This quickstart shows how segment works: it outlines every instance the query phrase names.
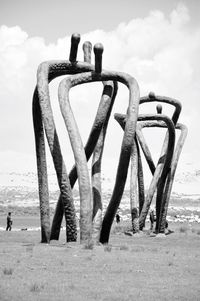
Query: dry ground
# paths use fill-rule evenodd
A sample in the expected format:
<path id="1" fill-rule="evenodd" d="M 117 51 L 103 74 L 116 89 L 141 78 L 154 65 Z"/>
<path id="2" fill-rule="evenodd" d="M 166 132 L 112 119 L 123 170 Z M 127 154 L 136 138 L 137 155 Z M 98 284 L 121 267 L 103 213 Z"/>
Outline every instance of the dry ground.
<path id="1" fill-rule="evenodd" d="M 0 232 L 0 300 L 5 301 L 58 300 L 77 301 L 91 300 L 106 301 L 143 300 L 200 300 L 200 225 L 196 224 L 192 226 L 174 224 L 170 226 L 174 233 L 163 238 L 154 237 L 144 234 L 138 237 L 132 237 L 119 233 L 112 233 L 109 246 L 96 246 L 92 249 L 87 249 L 78 243 L 65 244 L 65 234 L 63 230 L 59 242 L 53 242 L 49 245 L 39 243 L 40 239 L 40 232 L 36 231 Z"/>

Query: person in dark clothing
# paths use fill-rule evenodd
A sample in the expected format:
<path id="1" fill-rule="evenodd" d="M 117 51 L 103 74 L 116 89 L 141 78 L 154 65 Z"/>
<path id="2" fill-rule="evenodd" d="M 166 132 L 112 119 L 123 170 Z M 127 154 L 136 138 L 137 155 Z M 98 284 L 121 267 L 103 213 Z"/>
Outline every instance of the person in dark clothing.
<path id="1" fill-rule="evenodd" d="M 154 222 L 156 221 L 156 217 L 155 213 L 153 209 L 151 209 L 150 212 L 150 217 L 149 215 L 150 219 L 150 230 L 152 231 L 153 230 Z"/>
<path id="2" fill-rule="evenodd" d="M 9 231 L 7 230 L 11 231 L 12 227 L 12 223 L 11 212 L 9 212 L 7 216 L 7 224 L 6 231 Z"/>
<path id="3" fill-rule="evenodd" d="M 119 223 L 120 221 L 120 216 L 117 212 L 116 217 L 116 222 Z"/>

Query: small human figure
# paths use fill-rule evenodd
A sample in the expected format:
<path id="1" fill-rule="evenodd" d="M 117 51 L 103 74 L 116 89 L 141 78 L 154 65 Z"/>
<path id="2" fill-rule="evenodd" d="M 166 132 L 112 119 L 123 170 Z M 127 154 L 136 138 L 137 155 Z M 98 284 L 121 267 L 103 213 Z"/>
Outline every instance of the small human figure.
<path id="1" fill-rule="evenodd" d="M 153 209 L 151 209 L 150 212 L 150 230 L 153 231 L 154 223 L 156 221 L 156 217 L 155 213 Z"/>
<path id="2" fill-rule="evenodd" d="M 168 224 L 169 226 L 167 219 L 165 222 L 165 233 L 166 235 L 172 233 L 172 231 L 168 229 Z"/>
<path id="3" fill-rule="evenodd" d="M 118 212 L 116 215 L 116 222 L 119 223 L 120 223 L 120 216 Z"/>
<path id="4" fill-rule="evenodd" d="M 7 219 L 7 224 L 6 231 L 9 231 L 7 230 L 11 231 L 12 227 L 12 223 L 11 212 L 8 212 Z"/>

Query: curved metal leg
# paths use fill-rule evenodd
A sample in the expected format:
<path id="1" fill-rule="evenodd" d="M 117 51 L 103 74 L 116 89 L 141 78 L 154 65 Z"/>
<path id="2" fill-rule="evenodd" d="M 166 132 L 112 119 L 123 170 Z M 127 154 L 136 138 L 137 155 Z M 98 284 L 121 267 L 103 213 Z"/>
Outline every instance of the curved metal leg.
<path id="1" fill-rule="evenodd" d="M 52 80 L 58 76 L 83 72 L 91 70 L 94 70 L 94 66 L 88 63 L 84 63 L 76 62 L 76 55 L 77 51 L 78 43 L 80 39 L 78 35 L 72 35 L 72 42 L 70 54 L 70 61 L 51 61 L 40 64 L 38 72 L 38 84 L 35 90 L 34 98 L 38 99 L 38 93 L 42 102 L 44 96 L 48 100 L 47 104 L 48 106 L 50 102 L 49 97 L 49 92 L 48 83 Z M 46 208 L 42 204 L 48 203 L 48 186 L 47 175 L 44 169 L 39 166 L 40 162 L 43 162 L 43 165 L 46 164 L 45 149 L 43 151 L 39 151 L 38 147 L 36 145 L 36 157 L 37 155 L 38 174 L 42 174 L 43 180 L 39 179 L 39 190 L 43 193 L 39 193 L 40 201 L 40 206 Z M 68 201 L 65 204 L 65 198 L 59 198 L 63 203 L 65 208 L 65 212 L 66 224 L 70 224 L 75 226 L 75 220 L 71 220 L 75 218 L 75 214 L 67 213 L 67 211 L 70 207 Z M 44 141 L 43 128 L 38 135 L 40 140 L 40 146 L 44 148 Z M 54 138 L 55 149 L 59 149 L 59 143 L 58 138 L 55 131 L 56 140 Z M 43 125 L 46 114 L 44 106 L 43 107 L 41 116 L 42 118 L 42 123 Z M 76 240 L 76 233 L 74 237 L 70 238 L 71 234 L 70 235 L 71 230 L 70 228 L 67 236 L 69 240 Z M 36 102 L 33 98 L 33 111 L 35 110 L 34 107 L 36 104 Z M 48 128 L 48 116 L 45 123 Z M 48 215 L 48 210 L 46 210 L 44 215 Z M 50 240 L 47 236 L 44 240 Z M 40 91 L 37 90 L 38 86 L 40 86 Z M 48 129 L 45 133 L 49 134 Z M 68 181 L 66 177 L 64 182 Z M 75 211 L 71 207 L 70 210 Z M 48 228 L 45 232 L 49 232 Z M 68 226 L 66 229 L 68 232 Z M 43 224 L 43 219 L 41 221 Z M 55 144 L 58 142 L 58 145 Z M 50 109 L 51 112 L 51 106 Z M 55 130 L 55 124 L 54 127 Z M 53 155 L 56 156 L 56 154 Z"/>
<path id="2" fill-rule="evenodd" d="M 114 89 L 111 102 L 110 107 L 105 120 L 103 127 L 93 154 L 92 167 L 92 181 L 93 203 L 93 232 L 95 241 L 99 242 L 100 228 L 101 230 L 102 220 L 102 211 L 103 207 L 102 202 L 101 179 L 101 165 L 104 146 L 104 145 L 106 134 L 108 123 L 113 105 L 116 97 L 118 87 L 117 82 L 114 82 Z"/>
<path id="3" fill-rule="evenodd" d="M 169 202 L 170 197 L 173 183 L 176 170 L 178 162 L 184 143 L 187 136 L 187 127 L 184 125 L 179 123 L 176 125 L 176 129 L 181 131 L 181 134 L 177 142 L 174 154 L 172 159 L 171 168 L 167 178 L 166 184 L 164 192 L 163 198 L 160 215 L 160 222 L 158 226 L 158 230 L 159 232 L 163 232 L 165 231 L 165 227 Z"/>
<path id="4" fill-rule="evenodd" d="M 95 81 L 105 81 L 109 80 L 116 81 L 120 81 L 125 84 L 126 84 L 130 92 L 128 112 L 128 117 L 123 140 L 122 147 L 115 186 L 113 194 L 102 224 L 102 227 L 100 237 L 100 241 L 104 243 L 108 241 L 110 229 L 123 192 L 124 187 L 127 174 L 127 168 L 129 163 L 130 157 L 130 151 L 132 142 L 132 138 L 135 131 L 138 110 L 139 96 L 139 89 L 137 83 L 133 78 L 126 74 L 118 72 L 109 72 L 105 71 L 99 72 L 99 65 L 97 69 L 98 72 L 92 73 L 86 73 L 81 75 L 73 76 L 73 82 L 72 77 L 70 78 L 71 86 L 79 84 L 79 83 Z M 66 90 L 70 88 L 70 81 L 67 85 L 67 78 L 60 84 L 59 90 L 63 92 L 59 93 L 61 105 L 61 111 L 66 110 L 67 101 L 68 95 L 68 91 Z M 71 125 L 68 124 L 69 120 L 63 116 L 67 127 L 71 129 Z M 74 151 L 76 151 L 76 147 L 73 147 Z M 84 152 L 83 148 L 81 151 Z M 71 140 L 72 144 L 74 142 Z"/>
<path id="5" fill-rule="evenodd" d="M 47 170 L 46 157 L 44 137 L 44 133 L 42 119 L 37 90 L 35 90 L 33 97 L 33 103 L 32 108 L 33 120 L 35 139 L 36 155 L 38 171 L 39 198 L 40 202 L 40 210 L 41 232 L 41 243 L 49 243 L 50 239 L 50 219 L 49 198 L 49 194 L 47 176 Z"/>

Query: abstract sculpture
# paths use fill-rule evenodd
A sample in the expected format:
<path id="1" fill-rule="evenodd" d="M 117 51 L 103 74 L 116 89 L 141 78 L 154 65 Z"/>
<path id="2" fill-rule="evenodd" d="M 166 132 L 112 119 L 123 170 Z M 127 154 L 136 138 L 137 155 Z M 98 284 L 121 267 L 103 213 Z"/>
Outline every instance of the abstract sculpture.
<path id="1" fill-rule="evenodd" d="M 148 97 L 140 98 L 138 82 L 130 75 L 121 72 L 102 70 L 102 62 L 103 46 L 99 44 L 94 45 L 95 65 L 91 65 L 91 56 L 92 44 L 88 42 L 83 43 L 84 62 L 76 62 L 80 34 L 72 34 L 69 61 L 53 61 L 45 62 L 39 65 L 37 75 L 37 84 L 33 97 L 33 120 L 35 136 L 39 191 L 41 226 L 41 241 L 49 243 L 50 239 L 59 239 L 59 235 L 63 216 L 65 214 L 66 226 L 66 241 L 77 241 L 77 230 L 75 208 L 72 193 L 73 186 L 78 178 L 80 199 L 80 241 L 84 242 L 93 240 L 103 243 L 108 243 L 111 227 L 122 197 L 126 181 L 130 160 L 131 162 L 131 171 L 130 194 L 132 223 L 133 233 L 143 229 L 153 196 L 157 190 L 156 207 L 157 222 L 156 227 L 157 232 L 164 232 L 164 228 L 172 185 L 177 164 L 187 132 L 186 127 L 177 123 L 181 108 L 180 103 L 174 99 L 156 96 L 151 92 Z M 101 163 L 109 118 L 117 95 L 118 82 L 126 85 L 129 91 L 129 97 L 126 115 L 115 114 L 115 118 L 120 124 L 124 131 L 116 178 L 112 195 L 102 221 L 101 171 Z M 84 148 L 70 104 L 69 95 L 69 90 L 78 85 L 99 81 L 103 82 L 103 90 L 100 102 L 88 140 Z M 58 90 L 58 99 L 61 111 L 71 144 L 75 160 L 75 164 L 68 176 L 62 154 L 53 115 L 48 83 L 60 75 L 69 75 L 60 82 Z M 49 202 L 49 197 L 45 148 L 45 136 L 46 136 L 56 172 L 60 193 L 53 219 L 52 226 L 50 225 Z M 158 164 L 155 166 L 148 146 L 142 134 L 142 127 L 167 127 L 167 132 Z M 168 103 L 176 107 L 172 119 L 162 114 L 162 106 L 157 106 L 157 114 L 138 115 L 139 104 L 153 101 Z M 140 148 L 142 149 L 153 176 L 152 181 L 145 197 L 142 161 L 140 153 Z M 174 153 L 175 135 L 175 128 L 182 131 Z M 91 176 L 89 172 L 87 162 L 93 153 Z"/>
<path id="2" fill-rule="evenodd" d="M 139 223 L 139 228 L 143 229 L 145 222 L 150 206 L 153 197 L 157 188 L 156 213 L 156 231 L 159 233 L 163 233 L 165 229 L 165 225 L 170 195 L 171 191 L 176 168 L 181 151 L 187 134 L 187 130 L 185 126 L 179 124 L 176 126 L 177 121 L 180 114 L 181 108 L 181 103 L 177 100 L 166 97 L 156 96 L 151 92 L 148 97 L 142 97 L 140 100 L 140 104 L 147 102 L 157 101 L 158 102 L 164 102 L 169 104 L 175 106 L 175 110 L 171 120 L 176 129 L 182 129 L 182 133 L 177 143 L 175 154 L 173 155 L 173 145 L 172 150 L 167 149 L 167 143 L 169 149 L 169 143 L 172 137 L 174 131 L 171 124 L 170 127 L 165 138 L 160 158 L 155 169 L 155 166 L 151 154 L 143 136 L 141 130 L 145 127 L 165 127 L 164 123 L 147 121 L 145 122 L 138 122 L 137 126 L 136 135 L 136 141 L 138 140 L 153 176 L 150 186 L 147 192 L 146 200 L 144 203 L 143 198 L 139 205 L 140 210 Z M 120 114 L 115 114 L 115 118 L 120 124 L 123 129 L 123 124 L 125 121 L 125 116 Z M 158 105 L 157 108 L 157 113 L 161 114 L 162 110 L 162 106 Z M 132 188 L 134 185 L 130 186 L 135 192 L 130 191 L 130 195 L 132 196 L 136 194 L 135 188 Z M 159 115 L 155 115 L 155 119 L 159 120 Z M 138 178 L 142 183 L 141 174 Z M 169 119 L 166 115 L 165 117 L 165 122 Z M 131 182 L 136 182 L 133 178 Z M 172 141 L 172 143 L 174 146 L 175 141 Z M 138 121 L 140 121 L 140 117 L 138 117 Z M 167 158 L 169 154 L 171 158 Z M 141 166 L 141 162 L 140 164 L 137 166 Z M 133 225 L 134 223 L 133 219 L 132 221 Z M 134 152 L 136 152 L 136 147 Z M 168 161 L 168 164 L 165 163 Z M 136 175 L 136 172 L 133 174 Z"/>

